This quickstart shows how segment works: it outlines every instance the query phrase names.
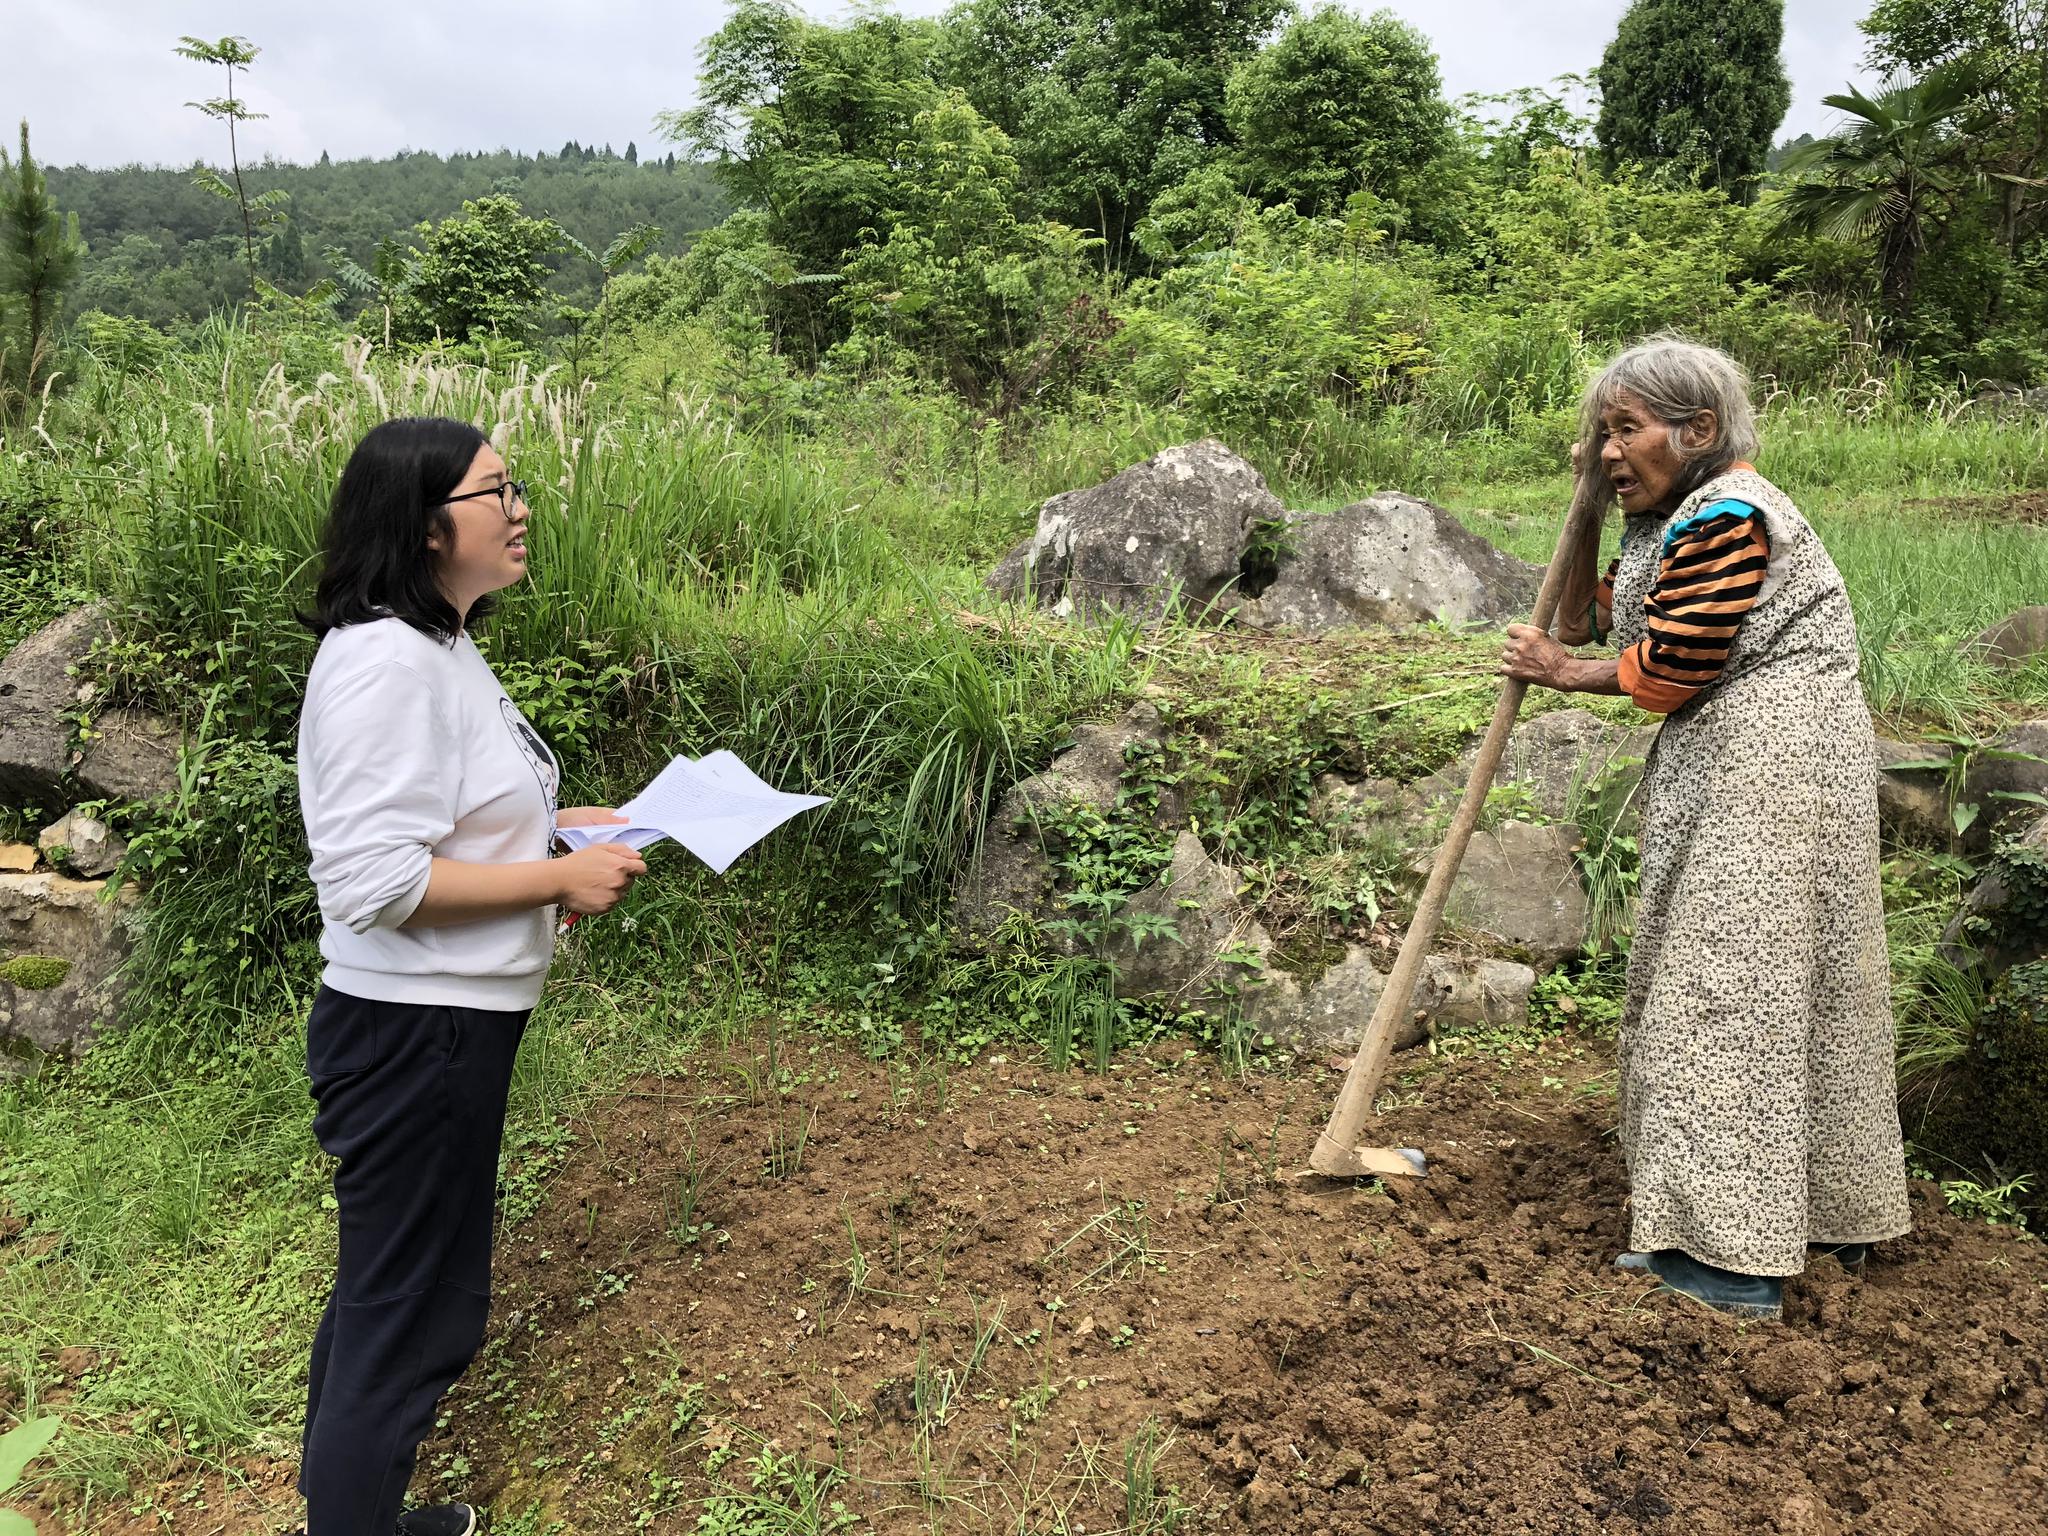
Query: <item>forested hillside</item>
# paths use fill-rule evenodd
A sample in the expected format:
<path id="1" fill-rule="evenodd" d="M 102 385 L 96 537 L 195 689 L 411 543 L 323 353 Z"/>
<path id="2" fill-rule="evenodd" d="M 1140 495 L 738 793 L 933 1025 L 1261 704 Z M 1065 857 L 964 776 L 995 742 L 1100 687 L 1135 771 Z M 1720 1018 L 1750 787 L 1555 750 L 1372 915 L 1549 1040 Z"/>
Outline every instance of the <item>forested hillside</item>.
<path id="1" fill-rule="evenodd" d="M 322 160 L 309 166 L 264 162 L 243 168 L 251 194 L 274 190 L 287 194 L 281 222 L 260 240 L 259 269 L 286 291 L 302 292 L 332 272 L 324 253 L 337 248 L 366 268 L 373 267 L 380 242 L 409 238 L 417 225 L 457 214 L 466 200 L 504 193 L 600 252 L 619 232 L 651 223 L 662 231 L 652 250 L 676 254 L 730 210 L 726 196 L 704 169 L 666 152 L 640 157 L 636 143 L 617 153 L 570 143 L 558 154 L 405 152 L 388 159 Z M 76 212 L 88 255 L 67 307 L 72 316 L 94 309 L 167 328 L 199 319 L 249 296 L 237 207 L 200 189 L 191 168 L 129 166 L 111 169 L 49 168 L 50 189 L 63 209 Z M 594 304 L 602 273 L 572 249 L 550 253 L 548 289 L 566 303 Z"/>

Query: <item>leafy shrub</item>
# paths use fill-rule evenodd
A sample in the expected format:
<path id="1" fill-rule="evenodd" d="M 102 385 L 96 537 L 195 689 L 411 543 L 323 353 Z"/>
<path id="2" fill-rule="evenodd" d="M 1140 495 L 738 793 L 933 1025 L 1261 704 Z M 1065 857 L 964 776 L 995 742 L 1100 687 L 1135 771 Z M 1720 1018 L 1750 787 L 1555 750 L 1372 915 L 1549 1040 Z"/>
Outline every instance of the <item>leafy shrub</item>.
<path id="1" fill-rule="evenodd" d="M 2027 1179 L 2037 1201 L 2048 1188 L 2048 961 L 2013 968 L 1995 985 L 1976 1026 L 1962 1068 L 1962 1083 L 1949 1112 L 1938 1120 L 1934 1143 L 1959 1165 L 1974 1170 L 1997 1170 L 2004 1180 Z"/>
<path id="2" fill-rule="evenodd" d="M 1413 381 L 1428 367 L 1426 287 L 1373 254 L 1380 232 L 1355 221 L 1337 226 L 1302 220 L 1287 206 L 1263 212 L 1235 249 L 1212 251 L 1133 287 L 1115 350 L 1141 398 L 1179 411 L 1240 444 L 1290 443 L 1305 426 L 1332 412 L 1371 412 L 1412 396 Z"/>
<path id="3" fill-rule="evenodd" d="M 120 877 L 141 879 L 148 890 L 129 984 L 139 1032 L 173 1058 L 202 1059 L 229 1049 L 243 1020 L 305 981 L 319 919 L 298 805 L 296 767 L 278 751 L 244 736 L 209 736 L 210 719 L 181 758 L 181 793 L 168 806 L 147 814 L 133 834 Z"/>

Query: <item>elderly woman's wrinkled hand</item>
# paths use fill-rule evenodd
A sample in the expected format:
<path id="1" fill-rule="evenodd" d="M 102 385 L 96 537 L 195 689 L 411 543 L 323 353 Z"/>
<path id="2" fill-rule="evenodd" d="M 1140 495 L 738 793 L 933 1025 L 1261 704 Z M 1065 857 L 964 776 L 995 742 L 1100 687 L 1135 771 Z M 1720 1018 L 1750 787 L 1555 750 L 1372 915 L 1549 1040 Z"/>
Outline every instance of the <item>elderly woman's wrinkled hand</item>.
<path id="1" fill-rule="evenodd" d="M 1506 628 L 1507 642 L 1502 652 L 1500 675 L 1529 683 L 1561 688 L 1565 671 L 1573 659 L 1569 651 L 1544 631 L 1529 625 L 1517 624 Z"/>

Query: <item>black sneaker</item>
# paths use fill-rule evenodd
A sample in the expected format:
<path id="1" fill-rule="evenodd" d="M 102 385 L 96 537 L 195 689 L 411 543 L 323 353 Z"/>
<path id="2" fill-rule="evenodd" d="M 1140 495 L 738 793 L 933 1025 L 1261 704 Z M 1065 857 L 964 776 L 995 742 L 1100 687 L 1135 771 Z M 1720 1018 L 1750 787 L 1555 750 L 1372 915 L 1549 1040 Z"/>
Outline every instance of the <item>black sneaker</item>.
<path id="1" fill-rule="evenodd" d="M 396 1526 L 397 1536 L 476 1536 L 479 1526 L 476 1510 L 465 1504 L 456 1503 L 416 1508 L 400 1514 Z"/>

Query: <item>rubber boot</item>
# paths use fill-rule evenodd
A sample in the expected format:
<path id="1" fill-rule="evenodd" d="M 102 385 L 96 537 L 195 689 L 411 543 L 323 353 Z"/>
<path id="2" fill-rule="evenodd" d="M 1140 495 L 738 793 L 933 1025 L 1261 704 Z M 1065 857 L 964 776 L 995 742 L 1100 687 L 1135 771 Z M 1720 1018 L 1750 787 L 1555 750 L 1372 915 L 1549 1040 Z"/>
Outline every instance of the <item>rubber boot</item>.
<path id="1" fill-rule="evenodd" d="M 1657 1275 L 1664 1289 L 1685 1295 L 1724 1313 L 1748 1319 L 1778 1320 L 1782 1315 L 1782 1278 L 1747 1275 L 1705 1264 L 1676 1248 L 1647 1253 L 1627 1251 L 1617 1258 L 1615 1267 Z"/>
<path id="2" fill-rule="evenodd" d="M 1822 1256 L 1831 1256 L 1839 1262 L 1843 1269 L 1853 1276 L 1861 1276 L 1871 1248 L 1868 1243 L 1843 1243 L 1839 1244 L 1809 1244 L 1809 1253 Z"/>

